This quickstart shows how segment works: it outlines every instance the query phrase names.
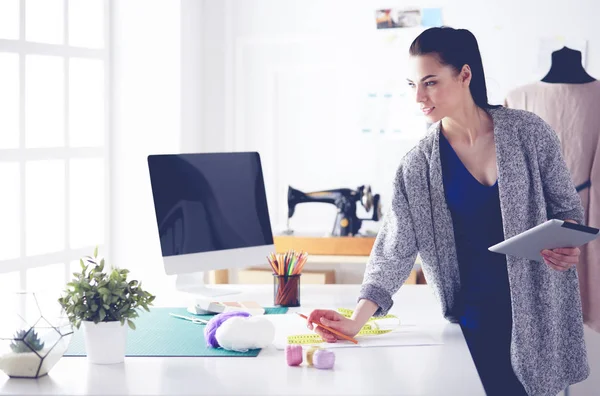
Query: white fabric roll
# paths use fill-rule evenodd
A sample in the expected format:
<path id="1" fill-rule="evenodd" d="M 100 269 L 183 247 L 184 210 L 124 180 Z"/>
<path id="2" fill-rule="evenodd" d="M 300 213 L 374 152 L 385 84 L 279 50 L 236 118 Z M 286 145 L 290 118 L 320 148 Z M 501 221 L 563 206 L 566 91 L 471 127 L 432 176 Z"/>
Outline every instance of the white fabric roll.
<path id="1" fill-rule="evenodd" d="M 250 349 L 257 349 L 266 347 L 273 342 L 275 334 L 275 328 L 272 322 L 262 317 L 232 317 L 221 324 L 216 331 L 215 337 L 220 346 L 225 349 L 244 352 Z"/>

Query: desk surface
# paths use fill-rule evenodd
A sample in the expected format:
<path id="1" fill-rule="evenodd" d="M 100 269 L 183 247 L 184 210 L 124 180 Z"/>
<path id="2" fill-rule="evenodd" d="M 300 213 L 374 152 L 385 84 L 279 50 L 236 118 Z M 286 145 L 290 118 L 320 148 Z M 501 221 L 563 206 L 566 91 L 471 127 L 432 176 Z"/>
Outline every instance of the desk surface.
<path id="1" fill-rule="evenodd" d="M 84 357 L 63 357 L 47 376 L 37 380 L 11 379 L 0 373 L 0 394 L 5 395 L 122 395 L 127 394 L 160 395 L 191 395 L 196 394 L 243 395 L 361 395 L 365 394 L 422 395 L 485 395 L 484 391 L 459 326 L 447 322 L 442 318 L 437 304 L 427 285 L 404 285 L 394 299 L 395 304 L 391 312 L 397 315 L 406 323 L 414 323 L 438 334 L 443 341 L 443 345 L 413 347 L 335 348 L 336 362 L 333 370 L 320 370 L 306 366 L 288 367 L 285 363 L 284 353 L 271 346 L 262 350 L 257 358 L 230 357 L 154 358 L 126 357 L 123 364 L 105 366 L 89 364 Z M 315 308 L 354 307 L 359 285 L 304 285 L 301 290 L 302 313 Z M 239 286 L 243 294 L 235 295 L 235 299 L 253 300 L 272 306 L 272 285 Z M 156 305 L 165 306 L 186 305 L 190 295 L 175 294 L 167 298 L 157 298 Z M 222 300 L 234 300 L 233 296 L 223 296 Z M 234 285 L 223 285 L 226 289 Z"/>

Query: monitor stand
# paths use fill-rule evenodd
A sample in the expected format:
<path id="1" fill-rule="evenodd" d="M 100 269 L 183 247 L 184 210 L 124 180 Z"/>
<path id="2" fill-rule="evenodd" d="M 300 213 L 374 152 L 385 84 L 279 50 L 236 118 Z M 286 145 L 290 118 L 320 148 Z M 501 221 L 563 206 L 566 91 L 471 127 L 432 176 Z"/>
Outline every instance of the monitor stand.
<path id="1" fill-rule="evenodd" d="M 221 296 L 241 293 L 240 290 L 220 288 L 221 287 L 208 287 L 205 282 L 204 273 L 198 272 L 199 273 L 179 274 L 176 277 L 176 290 L 192 294 L 200 298 L 212 298 Z"/>

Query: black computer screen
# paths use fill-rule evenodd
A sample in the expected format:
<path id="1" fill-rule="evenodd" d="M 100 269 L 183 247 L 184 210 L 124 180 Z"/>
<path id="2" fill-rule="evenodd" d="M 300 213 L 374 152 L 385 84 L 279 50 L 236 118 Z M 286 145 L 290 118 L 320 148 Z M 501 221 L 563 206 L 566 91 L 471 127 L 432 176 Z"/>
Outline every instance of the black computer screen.
<path id="1" fill-rule="evenodd" d="M 240 152 L 236 153 L 214 153 L 163 155 L 149 155 L 148 160 L 153 198 L 163 257 L 169 256 L 273 244 L 272 233 L 259 154 L 255 152 Z"/>

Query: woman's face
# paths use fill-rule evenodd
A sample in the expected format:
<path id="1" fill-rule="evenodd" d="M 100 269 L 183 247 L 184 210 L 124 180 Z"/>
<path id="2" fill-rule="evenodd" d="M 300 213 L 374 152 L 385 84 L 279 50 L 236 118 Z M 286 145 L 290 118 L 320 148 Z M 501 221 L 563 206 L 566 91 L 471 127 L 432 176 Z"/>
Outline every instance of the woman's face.
<path id="1" fill-rule="evenodd" d="M 421 110 L 429 122 L 436 122 L 447 116 L 454 114 L 465 100 L 465 93 L 469 93 L 470 69 L 466 64 L 461 72 L 457 75 L 451 66 L 443 65 L 438 61 L 436 56 L 427 54 L 429 55 L 410 56 L 409 60 L 410 74 L 407 80 L 409 87 L 412 91 L 413 95 Z"/>

